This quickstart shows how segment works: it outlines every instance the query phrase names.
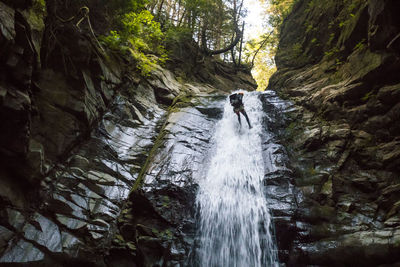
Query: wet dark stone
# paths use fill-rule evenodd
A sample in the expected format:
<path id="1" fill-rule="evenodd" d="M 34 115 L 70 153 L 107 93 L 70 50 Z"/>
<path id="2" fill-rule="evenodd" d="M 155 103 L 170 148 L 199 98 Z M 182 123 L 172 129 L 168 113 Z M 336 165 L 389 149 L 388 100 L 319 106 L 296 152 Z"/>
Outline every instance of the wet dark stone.
<path id="1" fill-rule="evenodd" d="M 161 104 L 166 105 L 168 106 L 172 104 L 175 97 L 168 89 L 159 87 L 154 88 L 154 90 L 157 102 Z"/>
<path id="2" fill-rule="evenodd" d="M 221 119 L 223 115 L 223 110 L 220 108 L 208 108 L 196 107 L 196 109 L 200 111 L 203 114 L 207 116 L 212 119 Z"/>
<path id="3" fill-rule="evenodd" d="M 137 267 L 136 263 L 134 263 L 138 260 L 128 251 L 124 249 L 112 249 L 108 252 L 110 253 L 105 258 L 105 262 L 107 266 L 130 267 Z"/>

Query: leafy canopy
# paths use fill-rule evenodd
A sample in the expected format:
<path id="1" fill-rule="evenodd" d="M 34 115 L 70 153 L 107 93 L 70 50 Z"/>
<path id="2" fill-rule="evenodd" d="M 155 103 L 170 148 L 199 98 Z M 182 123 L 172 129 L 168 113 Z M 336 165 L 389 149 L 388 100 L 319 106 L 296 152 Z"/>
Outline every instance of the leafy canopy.
<path id="1" fill-rule="evenodd" d="M 258 85 L 258 90 L 264 90 L 268 85 L 269 79 L 276 70 L 274 59 L 277 49 L 282 22 L 291 11 L 294 4 L 297 0 L 259 0 L 260 3 L 264 10 L 265 22 L 265 32 L 258 37 L 251 40 L 246 43 L 245 54 L 248 61 L 252 61 L 253 65 L 252 73 Z"/>
<path id="2" fill-rule="evenodd" d="M 110 31 L 109 35 L 100 37 L 104 44 L 105 43 L 107 47 L 123 55 L 128 56 L 133 60 L 142 75 L 147 75 L 155 68 L 156 64 L 165 62 L 167 56 L 166 49 L 161 45 L 164 38 L 164 34 L 161 30 L 160 23 L 154 21 L 154 17 L 149 11 L 145 9 L 145 4 L 149 1 L 143 0 L 136 1 L 134 0 L 127 1 L 121 0 L 110 1 L 110 6 L 115 9 L 116 18 L 114 24 L 117 29 Z"/>

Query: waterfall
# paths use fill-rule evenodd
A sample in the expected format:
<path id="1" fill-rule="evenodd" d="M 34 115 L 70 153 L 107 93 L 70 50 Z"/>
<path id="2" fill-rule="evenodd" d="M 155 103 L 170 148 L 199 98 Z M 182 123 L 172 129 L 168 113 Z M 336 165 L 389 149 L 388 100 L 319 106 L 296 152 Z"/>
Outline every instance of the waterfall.
<path id="1" fill-rule="evenodd" d="M 198 235 L 197 262 L 199 266 L 219 267 L 268 266 L 279 266 L 277 258 L 276 246 L 272 240 L 271 231 L 271 220 L 267 205 L 263 188 L 263 182 L 264 170 L 261 144 L 263 109 L 257 92 L 245 94 L 243 101 L 253 127 L 249 129 L 246 121 L 242 115 L 242 127 L 239 128 L 237 117 L 227 99 L 225 104 L 223 118 L 218 122 L 214 138 L 214 147 L 209 164 L 208 171 L 204 178 L 199 183 L 199 190 L 196 201 L 199 208 L 199 218 L 200 222 Z"/>

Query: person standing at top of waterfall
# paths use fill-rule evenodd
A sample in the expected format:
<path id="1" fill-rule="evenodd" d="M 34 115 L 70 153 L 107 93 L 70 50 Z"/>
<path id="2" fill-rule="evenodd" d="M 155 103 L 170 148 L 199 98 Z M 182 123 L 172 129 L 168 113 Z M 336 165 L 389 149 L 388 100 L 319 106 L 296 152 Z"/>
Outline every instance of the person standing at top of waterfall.
<path id="1" fill-rule="evenodd" d="M 233 107 L 233 111 L 235 112 L 238 117 L 238 120 L 241 127 L 241 121 L 240 114 L 241 112 L 246 119 L 250 130 L 252 127 L 249 120 L 248 116 L 244 108 L 243 102 L 242 101 L 243 97 L 243 93 L 242 92 L 236 93 L 230 95 L 230 103 Z"/>

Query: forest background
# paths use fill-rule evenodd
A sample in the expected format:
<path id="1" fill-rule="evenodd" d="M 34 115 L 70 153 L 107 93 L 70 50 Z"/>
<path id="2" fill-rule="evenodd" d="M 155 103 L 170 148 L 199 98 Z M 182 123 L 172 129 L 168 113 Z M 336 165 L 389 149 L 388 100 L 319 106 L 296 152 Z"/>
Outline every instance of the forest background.
<path id="1" fill-rule="evenodd" d="M 102 44 L 115 53 L 130 59 L 130 63 L 143 75 L 148 75 L 155 68 L 156 64 L 163 64 L 168 60 L 171 47 L 187 43 L 195 43 L 202 55 L 216 58 L 223 61 L 232 63 L 238 68 L 251 69 L 258 86 L 258 90 L 263 90 L 267 87 L 269 78 L 275 71 L 274 57 L 278 43 L 281 24 L 293 6 L 295 0 L 256 0 L 261 8 L 259 20 L 262 30 L 255 35 L 245 35 L 254 25 L 246 24 L 246 18 L 248 14 L 249 0 L 114 0 L 104 2 L 106 20 L 112 21 L 112 28 L 99 38 Z"/>

